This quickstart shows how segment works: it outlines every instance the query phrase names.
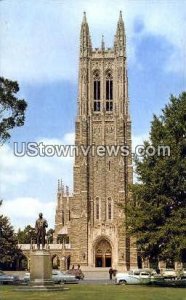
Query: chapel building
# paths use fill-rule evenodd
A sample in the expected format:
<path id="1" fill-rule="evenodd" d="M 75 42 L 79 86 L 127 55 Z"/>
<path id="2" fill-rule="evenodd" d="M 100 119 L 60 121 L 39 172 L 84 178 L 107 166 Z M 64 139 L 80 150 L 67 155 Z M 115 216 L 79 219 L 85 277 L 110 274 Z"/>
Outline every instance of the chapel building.
<path id="1" fill-rule="evenodd" d="M 111 267 L 124 270 L 137 267 L 137 255 L 135 243 L 126 233 L 125 225 L 126 217 L 124 211 L 125 204 L 130 200 L 129 186 L 133 179 L 133 173 L 131 151 L 131 123 L 129 109 L 128 82 L 126 55 L 126 37 L 124 24 L 121 11 L 114 39 L 114 44 L 112 48 L 106 48 L 103 37 L 100 48 L 93 48 L 88 24 L 85 13 L 81 24 L 80 41 L 79 74 L 79 91 L 77 104 L 78 110 L 75 125 L 75 145 L 79 151 L 75 154 L 74 173 L 74 182 L 73 195 L 69 194 L 68 188 L 64 188 L 60 181 L 58 187 L 55 223 L 54 243 L 64 243 L 63 259 L 67 269 L 71 266 L 79 264 L 85 267 Z M 124 149 L 129 149 L 127 156 Z"/>

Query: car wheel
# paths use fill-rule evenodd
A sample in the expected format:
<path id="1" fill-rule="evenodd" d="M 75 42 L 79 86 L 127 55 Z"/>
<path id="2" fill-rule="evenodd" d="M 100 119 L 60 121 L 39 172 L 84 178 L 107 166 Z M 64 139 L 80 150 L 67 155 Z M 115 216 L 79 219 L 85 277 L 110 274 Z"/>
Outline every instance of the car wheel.
<path id="1" fill-rule="evenodd" d="M 119 283 L 121 285 L 126 285 L 128 283 L 124 280 L 120 280 Z"/>

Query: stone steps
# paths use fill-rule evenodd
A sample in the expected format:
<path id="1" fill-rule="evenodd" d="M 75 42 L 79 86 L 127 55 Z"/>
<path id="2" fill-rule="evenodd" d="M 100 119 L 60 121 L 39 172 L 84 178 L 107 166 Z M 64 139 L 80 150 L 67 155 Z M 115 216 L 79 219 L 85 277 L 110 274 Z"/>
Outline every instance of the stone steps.
<path id="1" fill-rule="evenodd" d="M 84 274 L 86 279 L 109 279 L 109 268 L 94 268 L 86 267 L 82 267 L 81 269 Z"/>

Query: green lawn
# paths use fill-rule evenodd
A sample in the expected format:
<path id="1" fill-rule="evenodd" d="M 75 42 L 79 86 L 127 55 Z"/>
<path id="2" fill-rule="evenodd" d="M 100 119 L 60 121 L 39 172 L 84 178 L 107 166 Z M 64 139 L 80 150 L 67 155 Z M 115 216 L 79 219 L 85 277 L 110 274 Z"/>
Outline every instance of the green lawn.
<path id="1" fill-rule="evenodd" d="M 71 288 L 67 291 L 59 292 L 25 292 L 15 291 L 15 287 L 11 286 L 0 286 L 0 299 L 3 300 L 48 300 L 84 300 L 145 300 L 186 300 L 186 289 L 180 288 L 164 288 L 154 287 L 132 286 L 126 286 L 104 285 L 66 285 L 64 286 Z"/>

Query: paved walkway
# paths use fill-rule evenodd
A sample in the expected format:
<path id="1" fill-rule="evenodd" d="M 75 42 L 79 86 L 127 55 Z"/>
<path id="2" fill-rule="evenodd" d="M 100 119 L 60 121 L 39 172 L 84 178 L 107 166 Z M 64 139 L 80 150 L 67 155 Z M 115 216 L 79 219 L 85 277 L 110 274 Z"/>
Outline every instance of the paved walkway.
<path id="1" fill-rule="evenodd" d="M 115 284 L 115 280 L 113 278 L 112 280 L 106 279 L 83 279 L 85 280 L 81 280 L 80 279 L 79 284 L 85 285 L 83 284 L 87 285 L 85 284 L 90 284 L 94 285 L 94 284 L 98 285 L 96 284 L 103 285 L 111 285 Z"/>
<path id="2" fill-rule="evenodd" d="M 85 279 L 82 281 L 85 283 L 96 283 L 98 282 L 108 284 L 112 283 L 114 280 L 114 276 L 112 281 L 109 280 L 109 268 L 99 268 L 101 269 L 95 268 L 90 269 L 86 268 L 82 268 L 82 270 L 85 276 Z M 5 273 L 9 274 L 13 274 L 17 275 L 21 278 L 23 278 L 26 272 L 27 271 L 5 271 Z"/>

